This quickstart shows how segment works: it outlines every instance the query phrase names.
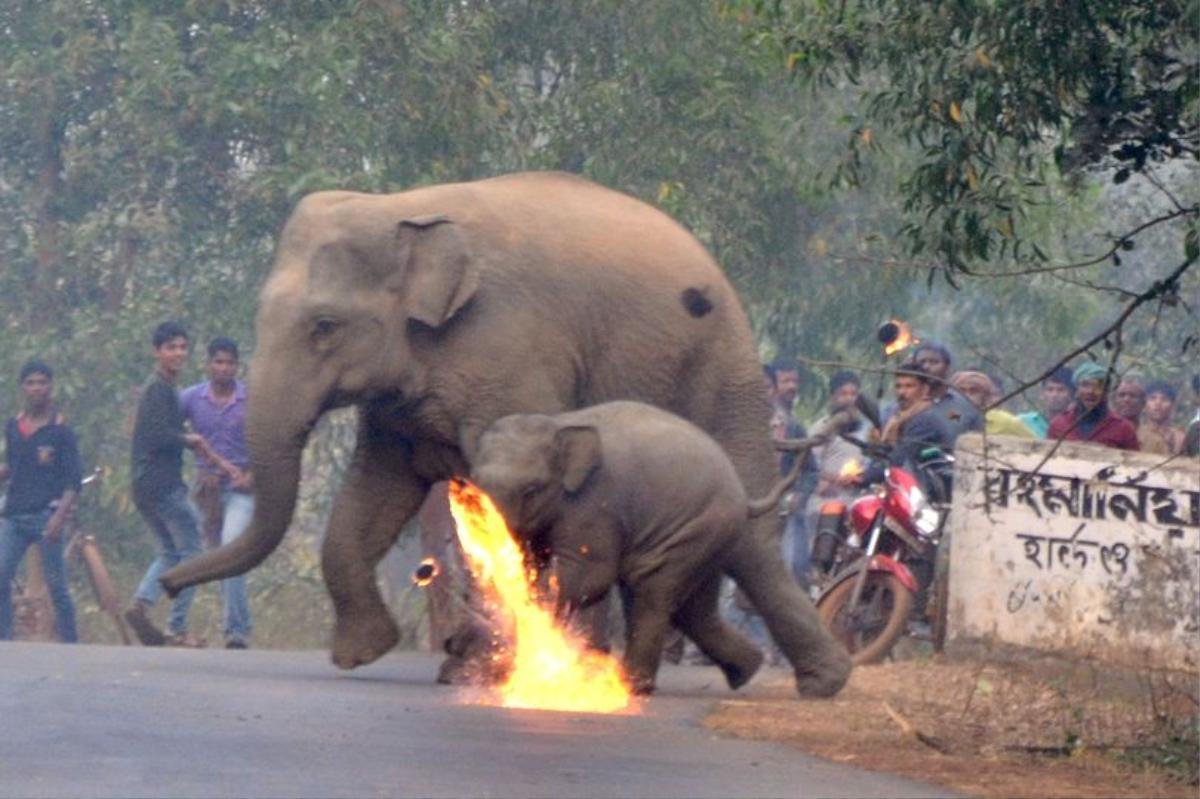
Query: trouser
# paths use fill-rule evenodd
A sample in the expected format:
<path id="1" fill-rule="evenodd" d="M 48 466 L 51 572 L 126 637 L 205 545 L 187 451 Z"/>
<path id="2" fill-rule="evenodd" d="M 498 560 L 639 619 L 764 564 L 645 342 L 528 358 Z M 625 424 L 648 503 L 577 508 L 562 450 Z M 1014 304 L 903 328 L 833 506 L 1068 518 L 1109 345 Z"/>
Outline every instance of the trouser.
<path id="1" fill-rule="evenodd" d="M 223 631 L 227 638 L 248 639 L 252 628 L 252 623 L 244 574 L 221 580 L 220 586 L 223 608 Z M 220 532 L 220 544 L 225 545 L 239 537 L 247 528 L 252 518 L 254 509 L 254 499 L 251 494 L 225 489 L 220 493 L 223 512 L 223 521 Z"/>
<path id="2" fill-rule="evenodd" d="M 46 538 L 45 529 L 52 514 L 50 508 L 35 513 L 15 514 L 0 521 L 0 640 L 11 640 L 13 636 L 12 582 L 29 546 L 35 544 L 39 547 L 44 578 L 53 604 L 58 637 L 64 644 L 78 641 L 74 606 L 70 596 L 64 557 L 65 542 L 61 536 L 53 540 Z"/>
<path id="3" fill-rule="evenodd" d="M 188 499 L 186 489 L 182 484 L 156 497 L 135 497 L 135 503 L 140 513 L 155 535 L 160 547 L 160 553 L 148 568 L 135 593 L 135 599 L 152 606 L 164 592 L 158 580 L 165 572 L 179 563 L 201 552 L 198 515 Z M 168 628 L 171 633 L 181 635 L 186 632 L 188 611 L 195 593 L 195 586 L 182 590 L 173 600 L 168 619 Z"/>

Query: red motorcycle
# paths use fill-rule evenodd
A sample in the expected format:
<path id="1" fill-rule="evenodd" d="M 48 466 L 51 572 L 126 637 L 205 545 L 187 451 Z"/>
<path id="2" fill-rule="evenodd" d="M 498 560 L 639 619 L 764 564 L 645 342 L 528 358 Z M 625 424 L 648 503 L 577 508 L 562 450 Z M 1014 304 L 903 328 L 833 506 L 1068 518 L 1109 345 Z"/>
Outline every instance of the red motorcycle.
<path id="1" fill-rule="evenodd" d="M 949 482 L 944 472 L 953 459 L 936 448 L 924 451 L 916 473 L 897 466 L 886 467 L 883 481 L 870 492 L 847 505 L 833 500 L 822 506 L 813 545 L 812 563 L 822 587 L 815 602 L 823 622 L 848 649 L 855 664 L 874 663 L 886 657 L 898 639 L 908 631 L 913 607 L 922 591 L 928 592 L 934 580 L 936 558 L 948 507 Z M 927 603 L 932 615 L 930 626 L 936 649 L 944 637 L 944 599 Z M 842 436 L 872 457 L 886 456 L 886 448 Z"/>

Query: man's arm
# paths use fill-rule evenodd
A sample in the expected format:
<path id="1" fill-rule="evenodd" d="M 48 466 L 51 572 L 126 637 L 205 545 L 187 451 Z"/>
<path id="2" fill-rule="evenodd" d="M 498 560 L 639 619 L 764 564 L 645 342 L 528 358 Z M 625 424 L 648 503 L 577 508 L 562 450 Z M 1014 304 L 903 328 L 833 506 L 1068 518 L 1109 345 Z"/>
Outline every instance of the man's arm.
<path id="1" fill-rule="evenodd" d="M 45 535 L 47 539 L 54 540 L 59 537 L 74 508 L 82 482 L 82 467 L 76 438 L 71 428 L 65 428 L 60 444 L 61 468 L 66 486 L 56 505 L 54 512 L 47 524 Z"/>

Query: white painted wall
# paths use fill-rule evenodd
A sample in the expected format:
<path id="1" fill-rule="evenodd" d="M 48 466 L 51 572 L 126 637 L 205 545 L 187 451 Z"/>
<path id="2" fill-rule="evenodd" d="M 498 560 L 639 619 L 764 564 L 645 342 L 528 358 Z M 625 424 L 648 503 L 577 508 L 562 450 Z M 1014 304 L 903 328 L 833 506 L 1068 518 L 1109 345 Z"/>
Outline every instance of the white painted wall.
<path id="1" fill-rule="evenodd" d="M 949 637 L 983 639 L 1151 666 L 1200 668 L 1200 459 L 1182 458 L 1164 464 L 1164 457 L 1079 444 L 1047 442 L 996 436 L 984 437 L 974 434 L 959 438 L 950 531 Z"/>

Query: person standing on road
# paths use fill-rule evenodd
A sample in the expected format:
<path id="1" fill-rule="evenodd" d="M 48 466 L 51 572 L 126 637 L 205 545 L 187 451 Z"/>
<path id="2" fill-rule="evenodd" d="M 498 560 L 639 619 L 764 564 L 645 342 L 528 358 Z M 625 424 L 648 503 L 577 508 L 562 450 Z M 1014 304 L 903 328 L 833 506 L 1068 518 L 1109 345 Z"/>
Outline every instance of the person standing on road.
<path id="1" fill-rule="evenodd" d="M 211 508 L 213 528 L 219 531 L 218 543 L 224 545 L 241 535 L 250 523 L 254 508 L 249 460 L 245 439 L 246 387 L 237 377 L 239 354 L 237 344 L 229 338 L 217 337 L 208 345 L 207 380 L 185 389 L 180 397 L 185 418 L 216 454 L 216 459 L 198 462 L 197 495 L 215 500 L 201 505 Z M 252 624 L 244 574 L 220 581 L 223 610 L 223 624 L 226 648 L 243 649 L 247 647 Z M 205 518 L 205 526 L 209 528 L 210 520 Z"/>
<path id="2" fill-rule="evenodd" d="M 172 602 L 166 636 L 150 620 L 150 610 L 163 593 L 159 578 L 167 569 L 201 552 L 197 512 L 189 501 L 182 477 L 182 451 L 187 447 L 207 457 L 215 457 L 201 436 L 185 431 L 183 413 L 176 390 L 177 380 L 189 356 L 189 339 L 186 329 L 176 321 L 166 321 L 157 326 L 152 337 L 156 365 L 142 392 L 136 412 L 131 451 L 133 500 L 140 514 L 156 536 L 161 551 L 142 578 L 125 618 L 144 645 L 202 647 L 205 643 L 187 632 L 187 614 L 195 592 L 195 587 L 182 591 Z"/>
<path id="3" fill-rule="evenodd" d="M 48 365 L 38 360 L 29 360 L 20 370 L 19 379 L 25 407 L 17 416 L 9 419 L 5 427 L 6 461 L 0 468 L 0 482 L 8 481 L 3 517 L 0 521 L 0 640 L 11 640 L 13 636 L 13 614 L 11 584 L 29 546 L 38 545 L 45 582 L 53 603 L 58 639 L 64 643 L 77 643 L 75 611 L 70 595 L 65 563 L 63 534 L 81 486 L 81 468 L 76 436 L 53 404 L 53 372 Z"/>

